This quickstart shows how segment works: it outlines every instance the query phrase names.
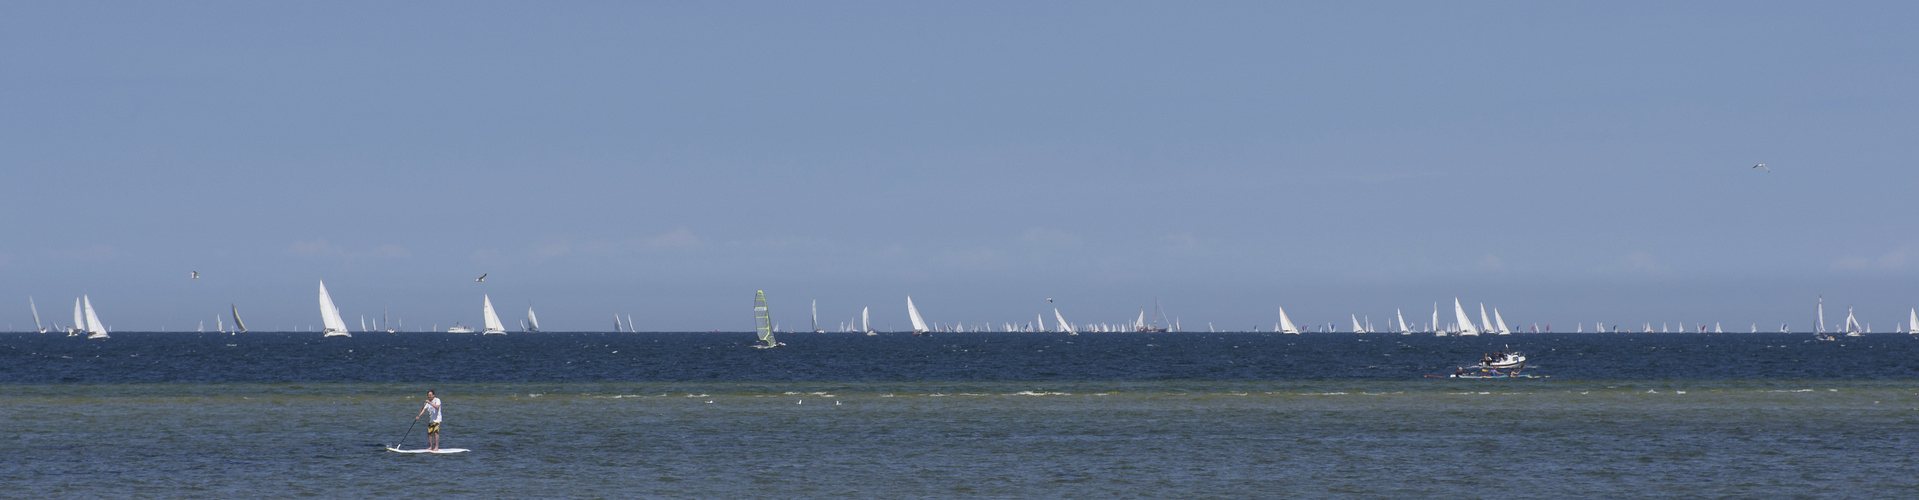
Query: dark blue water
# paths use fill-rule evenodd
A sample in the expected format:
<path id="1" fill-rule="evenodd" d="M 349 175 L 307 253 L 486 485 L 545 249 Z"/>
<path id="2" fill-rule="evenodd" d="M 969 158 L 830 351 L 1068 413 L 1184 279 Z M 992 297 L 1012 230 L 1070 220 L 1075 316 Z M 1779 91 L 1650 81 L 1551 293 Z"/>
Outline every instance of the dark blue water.
<path id="1" fill-rule="evenodd" d="M 1477 361 L 1482 353 L 1508 347 L 1529 354 L 1531 371 L 1561 380 L 1919 379 L 1919 340 L 1904 334 L 1880 334 L 1834 342 L 1814 342 L 1809 334 L 1536 334 L 1478 338 L 1347 334 L 1189 333 L 1060 335 L 1020 333 L 954 333 L 931 335 L 785 334 L 783 348 L 752 349 L 750 333 L 550 333 L 497 336 L 433 333 L 360 333 L 351 338 L 321 338 L 316 333 L 125 333 L 101 341 L 42 334 L 0 334 L 0 383 L 460 382 L 885 381 L 1104 381 L 1413 380 Z"/>

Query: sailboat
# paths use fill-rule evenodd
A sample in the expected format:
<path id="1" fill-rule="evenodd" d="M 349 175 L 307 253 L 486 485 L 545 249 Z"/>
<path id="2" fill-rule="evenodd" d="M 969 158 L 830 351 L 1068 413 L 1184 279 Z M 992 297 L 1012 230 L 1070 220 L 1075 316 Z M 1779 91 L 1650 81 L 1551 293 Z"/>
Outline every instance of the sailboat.
<path id="1" fill-rule="evenodd" d="M 907 302 L 909 319 L 913 329 L 912 333 L 916 335 L 924 334 L 931 331 L 916 308 L 910 296 L 907 296 Z"/>
<path id="2" fill-rule="evenodd" d="M 868 336 L 877 336 L 877 332 L 870 327 L 870 307 L 863 307 L 861 315 L 861 330 L 865 332 Z"/>
<path id="3" fill-rule="evenodd" d="M 1159 326 L 1161 311 L 1158 299 L 1155 297 L 1155 311 L 1151 325 L 1146 323 L 1143 308 L 1141 308 L 1139 316 L 1133 324 L 1135 332 L 1167 332 L 1167 328 Z"/>
<path id="4" fill-rule="evenodd" d="M 1436 337 L 1442 337 L 1447 336 L 1447 332 L 1442 328 L 1438 322 L 1438 317 L 1439 311 L 1437 306 L 1437 302 L 1435 302 L 1432 313 L 1431 322 L 1428 326 L 1429 326 Z"/>
<path id="5" fill-rule="evenodd" d="M 82 298 L 76 298 L 73 313 L 73 325 L 68 328 L 68 336 L 71 337 L 86 332 L 85 323 L 82 305 Z"/>
<path id="6" fill-rule="evenodd" d="M 239 316 L 237 312 L 237 305 L 230 304 L 231 308 L 231 312 L 236 324 L 236 333 L 246 333 L 248 330 Z"/>
<path id="7" fill-rule="evenodd" d="M 1455 305 L 1456 319 L 1458 323 L 1458 334 L 1462 336 L 1478 336 L 1480 331 L 1474 327 L 1470 319 L 1467 315 L 1457 297 L 1455 297 Z"/>
<path id="8" fill-rule="evenodd" d="M 531 332 L 540 332 L 541 330 L 538 324 L 536 315 L 532 307 L 530 305 L 527 314 L 526 322 L 528 326 L 526 331 Z"/>
<path id="9" fill-rule="evenodd" d="M 1057 308 L 1055 308 L 1056 324 L 1056 328 L 1060 331 L 1066 332 L 1070 335 L 1078 335 L 1077 331 L 1072 327 L 1070 323 L 1066 322 Z"/>
<path id="10" fill-rule="evenodd" d="M 503 325 L 490 301 L 490 297 L 483 294 L 483 313 L 484 329 L 481 333 L 484 335 L 506 335 Z"/>
<path id="11" fill-rule="evenodd" d="M 1919 308 L 1909 310 L 1909 322 L 1907 328 L 1907 333 L 1912 334 L 1919 334 Z"/>
<path id="12" fill-rule="evenodd" d="M 816 299 L 812 301 L 811 311 L 812 309 L 812 315 L 813 331 L 816 333 L 826 333 L 823 329 L 819 328 L 817 308 L 817 301 Z"/>
<path id="13" fill-rule="evenodd" d="M 48 329 L 42 326 L 42 323 L 40 317 L 37 312 L 37 305 L 34 304 L 32 299 L 30 296 L 30 308 L 32 311 L 36 326 L 36 333 L 47 333 Z"/>
<path id="14" fill-rule="evenodd" d="M 1413 333 L 1407 326 L 1404 320 L 1402 311 L 1396 308 L 1396 315 L 1399 325 L 1399 332 L 1403 335 L 1409 335 Z"/>
<path id="15" fill-rule="evenodd" d="M 321 279 L 319 286 L 318 298 L 324 325 L 324 337 L 334 337 L 338 336 L 351 337 L 342 318 Z"/>
<path id="16" fill-rule="evenodd" d="M 1353 329 L 1354 333 L 1369 333 L 1365 327 L 1361 324 L 1356 315 L 1352 315 Z"/>
<path id="17" fill-rule="evenodd" d="M 615 328 L 614 332 L 625 332 L 625 328 L 623 326 L 621 322 L 621 317 L 619 314 L 615 314 Z"/>
<path id="18" fill-rule="evenodd" d="M 1480 331 L 1486 333 L 1497 333 L 1497 331 L 1489 320 L 1486 313 L 1486 309 L 1483 303 L 1480 303 L 1480 324 L 1479 322 Z"/>
<path id="19" fill-rule="evenodd" d="M 774 334 L 774 328 L 763 289 L 756 293 L 754 309 L 759 344 L 754 344 L 755 348 L 770 348 L 783 345 L 776 340 Z"/>
<path id="20" fill-rule="evenodd" d="M 1278 327 L 1278 332 L 1284 334 L 1300 334 L 1301 330 L 1294 324 L 1281 306 L 1278 308 L 1280 319 Z"/>
<path id="21" fill-rule="evenodd" d="M 108 333 L 103 326 L 90 302 L 90 298 L 83 295 L 82 300 L 84 304 L 84 318 L 85 330 L 88 334 L 86 338 L 91 339 L 104 339 L 109 338 Z"/>
<path id="22" fill-rule="evenodd" d="M 1494 308 L 1493 312 L 1495 323 L 1497 327 L 1496 334 L 1501 335 L 1509 335 L 1512 333 L 1504 322 L 1497 309 Z"/>
<path id="23" fill-rule="evenodd" d="M 1816 333 L 1822 334 L 1826 333 L 1825 323 L 1823 317 L 1823 297 L 1821 296 L 1818 300 L 1817 310 L 1816 308 L 1817 316 Z"/>
<path id="24" fill-rule="evenodd" d="M 1846 337 L 1862 337 L 1862 332 L 1859 323 L 1854 316 L 1852 308 L 1849 307 L 1845 325 Z"/>
<path id="25" fill-rule="evenodd" d="M 216 333 L 226 333 L 224 326 L 223 318 L 217 315 L 216 316 Z M 203 331 L 204 327 L 203 321 L 201 324 L 201 331 Z"/>

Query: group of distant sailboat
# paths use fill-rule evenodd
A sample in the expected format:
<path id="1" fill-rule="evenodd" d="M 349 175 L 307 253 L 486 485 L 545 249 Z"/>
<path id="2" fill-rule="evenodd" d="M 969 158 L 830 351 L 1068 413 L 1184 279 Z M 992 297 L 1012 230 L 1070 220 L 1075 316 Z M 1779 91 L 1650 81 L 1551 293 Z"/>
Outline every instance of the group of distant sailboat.
<path id="1" fill-rule="evenodd" d="M 73 317 L 73 325 L 64 327 L 57 324 L 49 326 L 43 324 L 37 309 L 37 303 L 29 296 L 29 304 L 35 323 L 35 330 L 39 333 L 48 333 L 54 331 L 64 331 L 69 338 L 84 335 L 89 339 L 110 339 L 108 330 L 99 319 L 88 295 L 84 295 L 76 299 Z"/>
<path id="2" fill-rule="evenodd" d="M 322 279 L 319 283 L 318 294 L 319 305 L 324 326 L 323 337 L 352 337 Z M 490 295 L 483 295 L 483 323 L 484 329 L 479 332 L 484 335 L 505 335 L 507 332 L 490 299 Z M 536 314 L 529 305 L 526 319 L 522 321 L 522 332 L 540 332 Z M 475 333 L 472 329 L 460 323 L 448 329 L 448 333 Z M 368 331 L 364 316 L 361 319 L 362 332 Z M 236 324 L 240 324 L 236 306 L 234 313 Z M 396 331 L 389 324 L 385 331 L 391 333 Z"/>

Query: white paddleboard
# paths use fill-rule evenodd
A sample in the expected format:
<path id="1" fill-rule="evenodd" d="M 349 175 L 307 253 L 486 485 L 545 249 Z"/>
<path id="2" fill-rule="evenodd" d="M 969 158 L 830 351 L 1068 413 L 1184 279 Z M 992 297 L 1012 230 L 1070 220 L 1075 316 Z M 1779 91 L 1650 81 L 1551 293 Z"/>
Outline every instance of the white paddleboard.
<path id="1" fill-rule="evenodd" d="M 443 454 L 463 453 L 471 450 L 460 448 L 442 448 L 437 450 L 419 449 L 400 449 L 388 446 L 386 449 L 391 452 L 415 454 L 420 453 Z"/>

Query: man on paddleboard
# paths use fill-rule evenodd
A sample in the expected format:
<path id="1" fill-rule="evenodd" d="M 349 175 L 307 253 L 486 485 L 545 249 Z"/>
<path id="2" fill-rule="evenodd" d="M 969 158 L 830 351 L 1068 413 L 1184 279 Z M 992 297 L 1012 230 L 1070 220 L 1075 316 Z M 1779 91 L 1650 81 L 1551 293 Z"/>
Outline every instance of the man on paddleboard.
<path id="1" fill-rule="evenodd" d="M 429 389 L 425 404 L 419 415 L 416 415 L 416 420 L 422 416 L 430 413 L 431 417 L 427 429 L 429 445 L 428 450 L 438 451 L 439 436 L 442 416 L 441 400 L 435 396 L 435 392 Z"/>

